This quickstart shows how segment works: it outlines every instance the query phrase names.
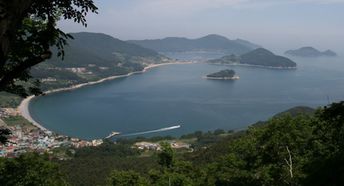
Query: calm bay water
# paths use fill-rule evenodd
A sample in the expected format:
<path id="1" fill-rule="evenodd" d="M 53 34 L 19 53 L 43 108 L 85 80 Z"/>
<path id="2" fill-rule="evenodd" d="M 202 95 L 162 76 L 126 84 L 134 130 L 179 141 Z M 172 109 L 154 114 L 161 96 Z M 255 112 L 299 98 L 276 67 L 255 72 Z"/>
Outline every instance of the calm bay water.
<path id="1" fill-rule="evenodd" d="M 294 59 L 298 64 L 298 70 L 278 70 L 248 67 L 211 65 L 205 64 L 169 65 L 149 70 L 147 73 L 135 75 L 72 91 L 53 94 L 35 99 L 30 105 L 30 111 L 34 119 L 43 124 L 47 129 L 63 134 L 88 139 L 105 137 L 112 131 L 119 131 L 123 133 L 129 133 L 153 130 L 176 125 L 183 125 L 179 129 L 153 134 L 157 135 L 179 135 L 200 130 L 205 131 L 219 129 L 241 129 L 260 120 L 265 120 L 277 113 L 295 106 L 301 105 L 314 107 L 325 105 L 330 101 L 344 100 L 344 61 L 339 58 L 321 58 L 319 59 Z M 206 80 L 202 76 L 227 68 L 234 69 L 241 79 L 236 81 Z"/>

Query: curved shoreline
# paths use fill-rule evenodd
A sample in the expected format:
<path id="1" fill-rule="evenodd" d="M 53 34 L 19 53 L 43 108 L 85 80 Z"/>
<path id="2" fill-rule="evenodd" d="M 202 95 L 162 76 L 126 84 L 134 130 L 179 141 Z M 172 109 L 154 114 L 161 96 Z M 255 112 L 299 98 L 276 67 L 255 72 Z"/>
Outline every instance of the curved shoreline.
<path id="1" fill-rule="evenodd" d="M 128 77 L 132 75 L 137 74 L 143 73 L 152 68 L 156 68 L 156 67 L 168 65 L 185 64 L 192 64 L 196 62 L 171 62 L 169 63 L 151 64 L 146 67 L 141 71 L 130 72 L 130 73 L 123 75 L 112 76 L 95 81 L 80 84 L 74 85 L 70 87 L 62 88 L 51 90 L 44 92 L 45 95 L 49 94 L 54 93 L 72 90 L 91 85 L 98 84 L 103 82 L 120 78 Z M 42 125 L 32 118 L 32 117 L 29 110 L 29 105 L 32 99 L 33 99 L 40 96 L 33 96 L 35 95 L 27 97 L 23 100 L 17 108 L 21 116 L 23 117 L 30 122 L 35 126 L 45 132 L 51 132 L 51 131 L 42 126 Z"/>

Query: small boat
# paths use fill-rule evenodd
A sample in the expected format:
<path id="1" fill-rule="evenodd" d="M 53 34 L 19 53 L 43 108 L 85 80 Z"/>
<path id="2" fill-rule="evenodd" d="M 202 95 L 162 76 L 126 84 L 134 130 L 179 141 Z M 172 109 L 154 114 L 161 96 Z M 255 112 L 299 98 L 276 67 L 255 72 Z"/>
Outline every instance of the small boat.
<path id="1" fill-rule="evenodd" d="M 120 134 L 120 132 L 117 132 L 113 131 L 113 133 L 112 131 L 110 135 L 105 138 L 107 139 L 112 138 L 112 137 Z"/>

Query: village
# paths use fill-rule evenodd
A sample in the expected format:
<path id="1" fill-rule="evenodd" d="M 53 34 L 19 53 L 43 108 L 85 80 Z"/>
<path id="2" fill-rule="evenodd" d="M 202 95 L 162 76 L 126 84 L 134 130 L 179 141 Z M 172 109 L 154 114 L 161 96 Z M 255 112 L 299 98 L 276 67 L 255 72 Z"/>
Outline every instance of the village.
<path id="1" fill-rule="evenodd" d="M 34 126 L 30 123 L 26 124 L 23 124 L 25 120 L 15 125 L 8 125 L 3 121 L 12 117 L 21 117 L 20 113 L 17 109 L 9 108 L 0 108 L 0 128 L 4 129 L 5 128 L 9 130 L 11 134 L 8 137 L 8 143 L 4 145 L 0 143 L 0 157 L 4 157 L 11 158 L 17 157 L 27 152 L 35 152 L 41 154 L 47 153 L 52 155 L 55 149 L 63 147 L 68 148 L 72 148 L 76 149 L 86 147 L 95 147 L 100 145 L 103 143 L 103 139 L 97 139 L 89 141 L 62 135 L 57 134 L 48 130 L 44 130 Z M 161 146 L 159 142 L 154 142 L 142 141 L 140 142 L 136 142 L 132 147 L 140 150 L 147 151 L 161 151 Z M 176 149 L 185 149 L 189 151 L 192 151 L 190 144 L 179 141 L 172 140 L 166 142 L 171 145 L 171 148 Z"/>
<path id="2" fill-rule="evenodd" d="M 0 144 L 0 157 L 6 157 L 10 158 L 17 157 L 24 153 L 29 152 L 35 152 L 41 154 L 45 153 L 52 154 L 54 149 L 62 147 L 66 147 L 79 148 L 93 146 L 98 146 L 102 144 L 104 140 L 100 139 L 89 141 L 83 140 L 62 135 L 59 135 L 47 130 L 43 130 L 31 125 L 30 126 L 17 124 L 18 125 L 11 126 L 7 125 L 3 120 L 10 117 L 20 117 L 19 113 L 16 109 L 0 108 L 0 128 L 5 128 L 9 130 L 11 134 L 8 137 L 8 142 L 6 145 Z"/>

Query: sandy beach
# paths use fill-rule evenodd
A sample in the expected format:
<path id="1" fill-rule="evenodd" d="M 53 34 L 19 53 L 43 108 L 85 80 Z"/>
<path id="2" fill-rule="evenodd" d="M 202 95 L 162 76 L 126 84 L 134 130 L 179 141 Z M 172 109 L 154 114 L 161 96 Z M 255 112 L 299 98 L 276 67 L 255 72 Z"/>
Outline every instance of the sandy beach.
<path id="1" fill-rule="evenodd" d="M 44 94 L 49 94 L 59 92 L 72 90 L 77 89 L 82 87 L 101 83 L 110 80 L 127 77 L 132 75 L 135 74 L 143 73 L 149 70 L 150 69 L 155 68 L 161 66 L 168 65 L 187 64 L 191 64 L 196 62 L 171 62 L 169 63 L 151 64 L 146 67 L 141 71 L 132 72 L 124 75 L 112 76 L 95 81 L 76 85 L 70 87 L 62 88 L 51 90 L 44 92 Z M 29 109 L 29 105 L 31 100 L 37 96 L 31 96 L 26 98 L 25 98 L 18 107 L 18 110 L 23 117 L 29 121 L 35 126 L 39 128 L 44 131 L 48 132 L 50 131 L 41 125 L 41 124 L 34 120 L 30 114 Z"/>

